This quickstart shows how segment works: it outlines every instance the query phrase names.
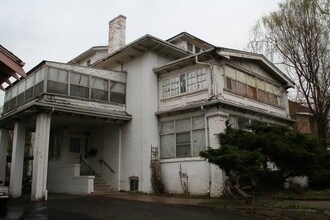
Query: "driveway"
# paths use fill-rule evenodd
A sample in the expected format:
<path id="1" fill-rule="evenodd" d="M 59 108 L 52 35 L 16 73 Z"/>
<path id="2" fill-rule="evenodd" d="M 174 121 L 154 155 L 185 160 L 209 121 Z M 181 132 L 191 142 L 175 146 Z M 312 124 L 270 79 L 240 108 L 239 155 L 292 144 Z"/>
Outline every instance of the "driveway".
<path id="1" fill-rule="evenodd" d="M 240 220 L 257 219 L 259 218 L 248 216 L 243 216 L 236 213 L 225 212 L 220 210 L 216 210 L 207 208 L 181 204 L 169 204 L 131 200 L 119 198 L 96 196 L 79 196 L 56 194 L 50 194 L 47 202 L 31 202 L 29 195 L 23 196 L 17 199 L 11 199 L 8 203 L 6 209 L 1 209 L 0 214 L 0 219 L 43 219 L 47 220 L 54 219 L 64 220 L 81 219 L 141 219 L 145 220 L 150 219 L 163 219 L 167 220 L 171 219 L 215 219 L 224 220 L 228 219 L 235 220 Z"/>

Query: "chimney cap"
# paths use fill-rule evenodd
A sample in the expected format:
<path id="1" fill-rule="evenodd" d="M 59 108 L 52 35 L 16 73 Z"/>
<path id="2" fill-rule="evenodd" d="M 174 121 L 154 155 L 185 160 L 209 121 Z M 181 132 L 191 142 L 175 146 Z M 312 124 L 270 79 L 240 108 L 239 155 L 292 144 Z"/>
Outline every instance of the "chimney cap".
<path id="1" fill-rule="evenodd" d="M 110 23 L 120 18 L 125 19 L 126 21 L 126 16 L 120 14 L 119 16 L 118 14 L 118 16 L 114 18 L 110 21 L 108 22 Z"/>

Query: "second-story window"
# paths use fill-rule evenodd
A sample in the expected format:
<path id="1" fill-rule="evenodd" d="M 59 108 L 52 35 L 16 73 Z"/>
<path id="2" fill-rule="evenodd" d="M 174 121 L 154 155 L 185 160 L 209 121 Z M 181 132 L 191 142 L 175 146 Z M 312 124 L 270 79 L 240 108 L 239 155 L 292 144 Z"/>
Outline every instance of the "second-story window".
<path id="1" fill-rule="evenodd" d="M 197 69 L 175 76 L 165 79 L 162 82 L 162 86 L 163 98 L 167 98 L 173 96 L 183 93 L 196 91 L 197 90 L 206 88 L 206 68 L 200 68 L 202 69 Z"/>
<path id="2" fill-rule="evenodd" d="M 254 76 L 250 75 L 238 70 L 226 66 L 225 78 L 226 82 L 225 85 L 225 89 L 236 94 L 260 101 L 261 102 L 277 106 L 283 106 L 283 99 L 279 87 L 265 81 Z"/>

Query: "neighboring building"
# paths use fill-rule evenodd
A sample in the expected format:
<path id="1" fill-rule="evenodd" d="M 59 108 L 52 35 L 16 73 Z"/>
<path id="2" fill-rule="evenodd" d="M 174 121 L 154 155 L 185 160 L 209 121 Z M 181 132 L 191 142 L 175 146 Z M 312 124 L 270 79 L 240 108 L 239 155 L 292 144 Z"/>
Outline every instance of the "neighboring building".
<path id="1" fill-rule="evenodd" d="M 317 131 L 317 126 L 312 113 L 311 112 L 309 108 L 301 104 L 289 100 L 289 107 L 291 118 L 295 120 L 295 124 L 294 122 L 293 127 L 297 132 L 304 134 L 310 134 L 316 137 L 318 136 Z M 329 119 L 328 125 L 327 142 L 328 150 L 330 150 L 330 121 Z"/>
<path id="2" fill-rule="evenodd" d="M 317 129 L 315 120 L 313 119 L 313 115 L 308 107 L 302 105 L 296 102 L 290 101 L 289 99 L 289 107 L 291 118 L 295 120 L 295 124 L 294 122 L 293 127 L 297 132 L 304 134 L 311 134 L 316 137 L 317 137 Z"/>
<path id="3" fill-rule="evenodd" d="M 290 118 L 286 90 L 294 85 L 284 74 L 262 55 L 214 46 L 185 32 L 165 41 L 150 35 L 146 35 L 126 45 L 125 40 L 125 16 L 119 16 L 109 23 L 109 41 L 108 54 L 104 55 L 105 47 L 93 47 L 66 64 L 47 61 L 43 61 L 29 72 L 27 78 L 6 90 L 4 113 L 0 123 L 3 133 L 14 130 L 13 163 L 11 173 L 19 173 L 22 168 L 20 162 L 24 134 L 27 129 L 35 131 L 35 139 L 32 190 L 32 200 L 47 198 L 47 192 L 87 194 L 99 191 L 100 175 L 112 191 L 136 190 L 148 193 L 153 193 L 151 170 L 151 147 L 158 147 L 161 175 L 166 191 L 179 194 L 186 190 L 192 194 L 210 194 L 215 197 L 221 194 L 225 176 L 221 170 L 199 157 L 199 152 L 207 147 L 218 148 L 219 144 L 216 135 L 225 130 L 225 121 L 229 119 L 234 126 L 240 127 L 257 120 L 272 124 L 289 125 L 293 122 Z M 15 197 L 20 196 L 21 188 L 19 182 L 21 177 L 17 174 L 12 180 L 11 194 Z"/>

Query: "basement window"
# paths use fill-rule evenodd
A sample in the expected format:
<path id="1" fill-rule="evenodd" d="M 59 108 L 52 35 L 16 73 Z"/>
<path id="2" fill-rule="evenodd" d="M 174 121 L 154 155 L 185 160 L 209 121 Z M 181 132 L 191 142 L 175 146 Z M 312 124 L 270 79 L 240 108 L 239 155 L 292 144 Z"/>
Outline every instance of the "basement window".
<path id="1" fill-rule="evenodd" d="M 131 176 L 130 178 L 129 176 L 130 186 L 130 191 L 138 191 L 139 179 L 137 176 Z"/>

